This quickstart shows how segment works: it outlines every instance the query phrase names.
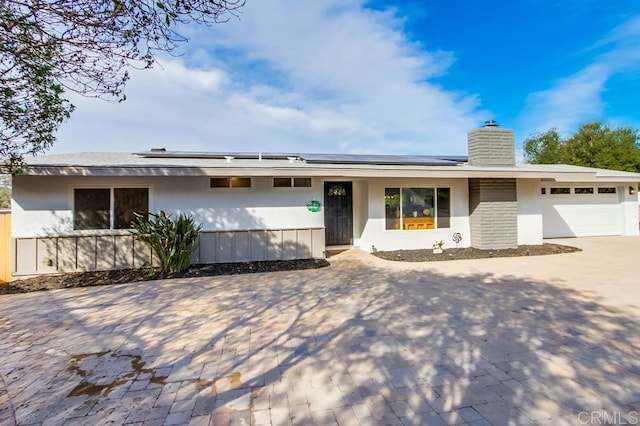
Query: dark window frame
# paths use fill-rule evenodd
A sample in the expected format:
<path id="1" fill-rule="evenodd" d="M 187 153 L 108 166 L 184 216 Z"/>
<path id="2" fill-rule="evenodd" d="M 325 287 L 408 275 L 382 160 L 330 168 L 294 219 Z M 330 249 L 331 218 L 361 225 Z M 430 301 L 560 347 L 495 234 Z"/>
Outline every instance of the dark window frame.
<path id="1" fill-rule="evenodd" d="M 291 188 L 292 186 L 292 182 L 291 178 L 285 177 L 273 177 L 272 182 L 273 189 L 274 188 Z"/>
<path id="2" fill-rule="evenodd" d="M 219 176 L 215 177 L 209 177 L 209 189 L 248 189 L 253 188 L 253 180 L 251 177 L 241 176 Z M 225 185 L 214 185 L 214 181 L 225 182 Z M 248 183 L 248 185 L 242 184 L 244 183 Z"/>
<path id="3" fill-rule="evenodd" d="M 113 220 L 113 215 L 111 197 L 111 188 L 73 188 L 73 230 L 96 230 L 111 229 Z"/>
<path id="4" fill-rule="evenodd" d="M 575 187 L 574 190 L 574 194 L 579 195 L 590 195 L 594 194 L 594 188 L 592 187 Z"/>
<path id="5" fill-rule="evenodd" d="M 598 194 L 616 194 L 617 192 L 617 188 L 615 187 L 598 187 Z"/>
<path id="6" fill-rule="evenodd" d="M 86 186 L 72 187 L 72 201 L 73 231 L 109 231 L 125 229 L 129 229 L 129 226 L 125 225 L 123 220 L 131 221 L 135 217 L 134 212 L 145 215 L 149 214 L 151 199 L 151 186 L 129 185 L 115 185 L 111 186 Z M 103 203 L 99 209 L 94 209 L 93 218 L 85 218 L 91 215 L 92 210 L 84 207 L 82 203 L 97 202 Z M 146 200 L 146 208 L 137 208 L 119 204 L 133 200 L 143 204 Z M 91 200 L 88 196 L 92 192 L 101 194 L 101 200 Z M 85 194 L 84 201 L 80 195 Z M 83 210 L 87 212 L 83 218 Z M 140 192 L 135 195 L 135 191 Z"/>
<path id="7" fill-rule="evenodd" d="M 309 177 L 295 177 L 291 180 L 293 180 L 293 187 L 296 188 L 311 188 L 313 184 L 311 178 Z M 298 184 L 298 182 L 304 182 L 304 184 Z M 308 181 L 308 185 L 306 184 Z"/>
<path id="8" fill-rule="evenodd" d="M 272 188 L 313 188 L 312 177 L 280 177 L 272 177 Z M 276 185 L 276 180 L 280 182 Z"/>
<path id="9" fill-rule="evenodd" d="M 112 211 L 113 216 L 112 223 L 113 229 L 131 229 L 131 223 L 136 219 L 136 214 L 143 215 L 148 218 L 149 208 L 149 189 L 142 187 L 114 187 L 112 190 Z"/>
<path id="10" fill-rule="evenodd" d="M 415 230 L 432 230 L 451 229 L 452 190 L 450 186 L 389 186 L 384 188 L 385 192 L 384 202 L 385 206 L 385 231 L 407 231 L 414 230 L 409 228 L 405 229 L 405 218 L 411 218 L 405 211 L 405 204 L 408 204 L 404 199 L 409 191 L 416 189 L 422 190 L 427 194 L 428 190 L 432 190 L 429 196 L 431 205 L 427 205 L 422 212 L 415 211 L 417 216 L 433 218 L 433 228 L 422 229 L 416 228 Z M 448 204 L 443 206 L 441 201 L 447 198 Z M 424 211 L 431 210 L 428 214 Z M 421 200 L 425 202 L 428 200 Z"/>

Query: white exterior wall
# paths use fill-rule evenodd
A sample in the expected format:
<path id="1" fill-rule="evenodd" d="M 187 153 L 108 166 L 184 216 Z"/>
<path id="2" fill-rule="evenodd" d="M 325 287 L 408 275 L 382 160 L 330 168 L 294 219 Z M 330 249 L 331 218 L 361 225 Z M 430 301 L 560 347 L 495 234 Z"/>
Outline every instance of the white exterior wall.
<path id="1" fill-rule="evenodd" d="M 323 178 L 312 178 L 312 188 L 273 188 L 271 177 L 254 177 L 252 188 L 224 189 L 209 189 L 209 177 L 68 177 L 18 176 L 13 180 L 12 234 L 14 238 L 40 237 L 50 235 L 81 235 L 128 234 L 127 230 L 113 231 L 73 231 L 73 189 L 77 187 L 117 187 L 130 186 L 149 187 L 150 209 L 153 213 L 160 210 L 192 214 L 196 221 L 203 224 L 203 231 L 324 228 L 324 209 L 314 213 L 308 211 L 305 204 L 314 198 L 324 204 Z M 470 246 L 468 179 L 373 178 L 368 179 L 353 179 L 354 233 L 354 245 L 366 251 L 403 249 L 431 248 L 435 241 L 444 240 L 445 248 L 456 247 L 451 237 L 455 231 L 462 234 L 461 248 Z M 549 193 L 550 186 L 616 186 L 618 192 L 609 197 L 587 196 L 571 196 L 572 204 L 589 207 L 588 211 L 607 211 L 612 208 L 619 226 L 618 235 L 638 235 L 638 195 L 629 193 L 629 183 L 560 183 L 542 182 L 538 179 L 517 179 L 518 211 L 518 244 L 542 244 L 544 222 L 550 219 L 542 216 L 554 199 Z M 389 187 L 451 187 L 451 227 L 446 229 L 424 230 L 385 230 L 384 190 Z M 592 222 L 592 235 L 597 235 L 598 220 Z M 598 203 L 599 199 L 612 198 L 606 206 Z M 547 187 L 547 194 L 543 196 L 539 193 L 541 185 Z"/>
<path id="2" fill-rule="evenodd" d="M 640 235 L 640 216 L 639 199 L 636 184 L 626 184 L 620 188 L 620 201 L 621 205 L 620 214 L 620 227 L 621 235 L 630 236 Z M 629 193 L 632 192 L 629 188 L 633 189 L 633 194 Z"/>
<path id="3" fill-rule="evenodd" d="M 518 211 L 517 221 L 518 245 L 536 245 L 543 244 L 543 226 L 542 209 L 540 201 L 540 179 L 517 179 L 517 189 Z"/>
<path id="4" fill-rule="evenodd" d="M 361 238 L 368 221 L 369 208 L 369 204 L 368 200 L 369 196 L 368 191 L 369 186 L 368 181 L 362 180 L 363 181 L 353 180 L 353 230 L 354 246 L 358 246 L 357 241 Z"/>
<path id="5" fill-rule="evenodd" d="M 455 232 L 461 233 L 462 239 L 458 247 L 468 247 L 470 243 L 470 236 L 468 200 L 468 179 L 371 179 L 368 183 L 368 220 L 359 238 L 354 239 L 354 245 L 368 252 L 373 251 L 373 246 L 377 250 L 388 250 L 409 249 L 432 248 L 434 242 L 442 240 L 445 248 L 455 247 L 452 237 Z M 451 191 L 451 227 L 444 229 L 422 230 L 385 230 L 385 205 L 384 201 L 385 189 L 392 187 L 449 187 Z"/>
<path id="6" fill-rule="evenodd" d="M 70 233 L 73 227 L 73 220 L 67 184 L 68 178 L 33 177 L 28 176 L 17 176 L 12 179 L 12 237 L 52 235 Z"/>
<path id="7" fill-rule="evenodd" d="M 253 188 L 221 189 L 209 188 L 209 178 L 188 178 L 191 182 L 185 182 L 175 178 L 156 186 L 156 202 L 155 209 L 176 212 L 183 212 L 193 215 L 196 221 L 203 223 L 203 231 L 267 229 L 288 229 L 318 227 L 324 227 L 323 210 L 313 213 L 307 209 L 306 204 L 313 199 L 323 202 L 323 182 L 319 179 L 312 179 L 312 188 L 273 188 L 271 177 L 253 177 Z"/>
<path id="8" fill-rule="evenodd" d="M 205 177 L 54 177 L 18 176 L 13 181 L 12 232 L 13 238 L 52 235 L 114 233 L 119 231 L 73 231 L 73 189 L 77 187 L 93 187 L 128 186 L 149 187 L 150 212 L 163 210 L 174 213 L 182 212 L 194 215 L 195 221 L 203 224 L 203 231 L 228 230 L 320 228 L 325 225 L 322 211 L 314 213 L 307 210 L 306 203 L 314 198 L 323 202 L 322 179 L 313 178 L 312 188 L 272 188 L 271 177 L 253 177 L 253 188 L 223 189 L 209 189 L 209 178 Z"/>

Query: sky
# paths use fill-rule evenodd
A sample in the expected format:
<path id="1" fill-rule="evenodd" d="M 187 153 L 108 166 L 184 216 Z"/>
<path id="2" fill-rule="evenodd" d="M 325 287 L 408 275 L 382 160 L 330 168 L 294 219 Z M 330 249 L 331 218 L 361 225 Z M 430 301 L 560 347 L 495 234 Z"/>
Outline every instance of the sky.
<path id="1" fill-rule="evenodd" d="M 51 154 L 87 151 L 143 151 L 161 146 L 169 150 L 257 152 L 301 152 L 466 155 L 468 131 L 481 126 L 487 120 L 496 120 L 501 127 L 515 129 L 517 151 L 526 137 L 553 128 L 568 136 L 583 123 L 597 119 L 613 126 L 640 127 L 640 4 L 637 0 L 487 0 L 480 2 L 389 0 L 247 0 L 239 15 L 220 25 L 180 27 L 179 32 L 190 39 L 174 56 L 162 56 L 152 70 L 133 71 L 126 89 L 127 101 L 116 103 L 70 94 L 77 111 L 61 128 Z"/>

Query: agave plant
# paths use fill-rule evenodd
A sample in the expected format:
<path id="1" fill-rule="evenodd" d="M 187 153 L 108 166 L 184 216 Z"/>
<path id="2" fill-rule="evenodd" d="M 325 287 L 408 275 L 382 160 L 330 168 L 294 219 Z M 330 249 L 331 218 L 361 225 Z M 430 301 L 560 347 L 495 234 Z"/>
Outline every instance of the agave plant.
<path id="1" fill-rule="evenodd" d="M 146 215 L 136 214 L 136 218 L 132 223 L 131 231 L 139 240 L 149 243 L 159 260 L 160 266 L 163 272 L 170 275 L 186 271 L 191 263 L 191 256 L 195 250 L 201 225 L 196 223 L 190 215 L 180 214 L 174 219 L 163 210 L 156 214 L 150 213 Z"/>

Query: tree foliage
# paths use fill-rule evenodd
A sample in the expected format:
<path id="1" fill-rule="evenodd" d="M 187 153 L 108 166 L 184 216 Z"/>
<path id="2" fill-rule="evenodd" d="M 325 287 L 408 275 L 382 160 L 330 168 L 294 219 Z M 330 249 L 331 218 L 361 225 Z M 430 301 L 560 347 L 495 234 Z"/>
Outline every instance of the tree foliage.
<path id="1" fill-rule="evenodd" d="M 136 218 L 132 223 L 132 232 L 139 240 L 149 243 L 160 262 L 160 266 L 163 272 L 170 275 L 186 271 L 191 263 L 191 256 L 195 249 L 201 225 L 196 224 L 191 216 L 180 214 L 175 220 L 163 210 L 158 214 L 149 213 L 149 217 L 136 213 Z"/>
<path id="2" fill-rule="evenodd" d="M 4 187 L 0 187 L 0 209 L 10 209 L 11 203 L 11 195 L 9 189 Z"/>
<path id="3" fill-rule="evenodd" d="M 157 51 L 173 52 L 184 39 L 176 30 L 178 25 L 192 23 L 208 25 L 225 21 L 235 15 L 245 0 L 0 0 L 0 162 L 5 163 L 5 170 L 16 171 L 22 163 L 22 157 L 43 152 L 55 142 L 55 132 L 73 111 L 73 106 L 64 96 L 65 91 L 73 91 L 85 95 L 118 100 L 125 100 L 123 90 L 128 77 L 128 67 L 149 68 L 154 62 Z"/>
<path id="4" fill-rule="evenodd" d="M 10 176 L 6 175 L 0 174 L 0 209 L 9 209 L 11 204 L 11 183 Z"/>
<path id="5" fill-rule="evenodd" d="M 536 164 L 558 164 L 562 162 L 561 148 L 562 142 L 559 134 L 556 129 L 552 129 L 544 133 L 539 133 L 530 137 L 525 140 L 524 145 L 525 158 L 529 163 Z"/>
<path id="6" fill-rule="evenodd" d="M 543 133 L 534 135 L 526 139 L 523 144 L 525 160 L 533 164 L 568 164 L 588 167 L 601 168 L 634 172 L 640 172 L 640 149 L 638 132 L 630 127 L 623 127 L 613 128 L 598 122 L 590 122 L 582 125 L 576 133 L 565 139 L 561 138 L 555 128 Z"/>

